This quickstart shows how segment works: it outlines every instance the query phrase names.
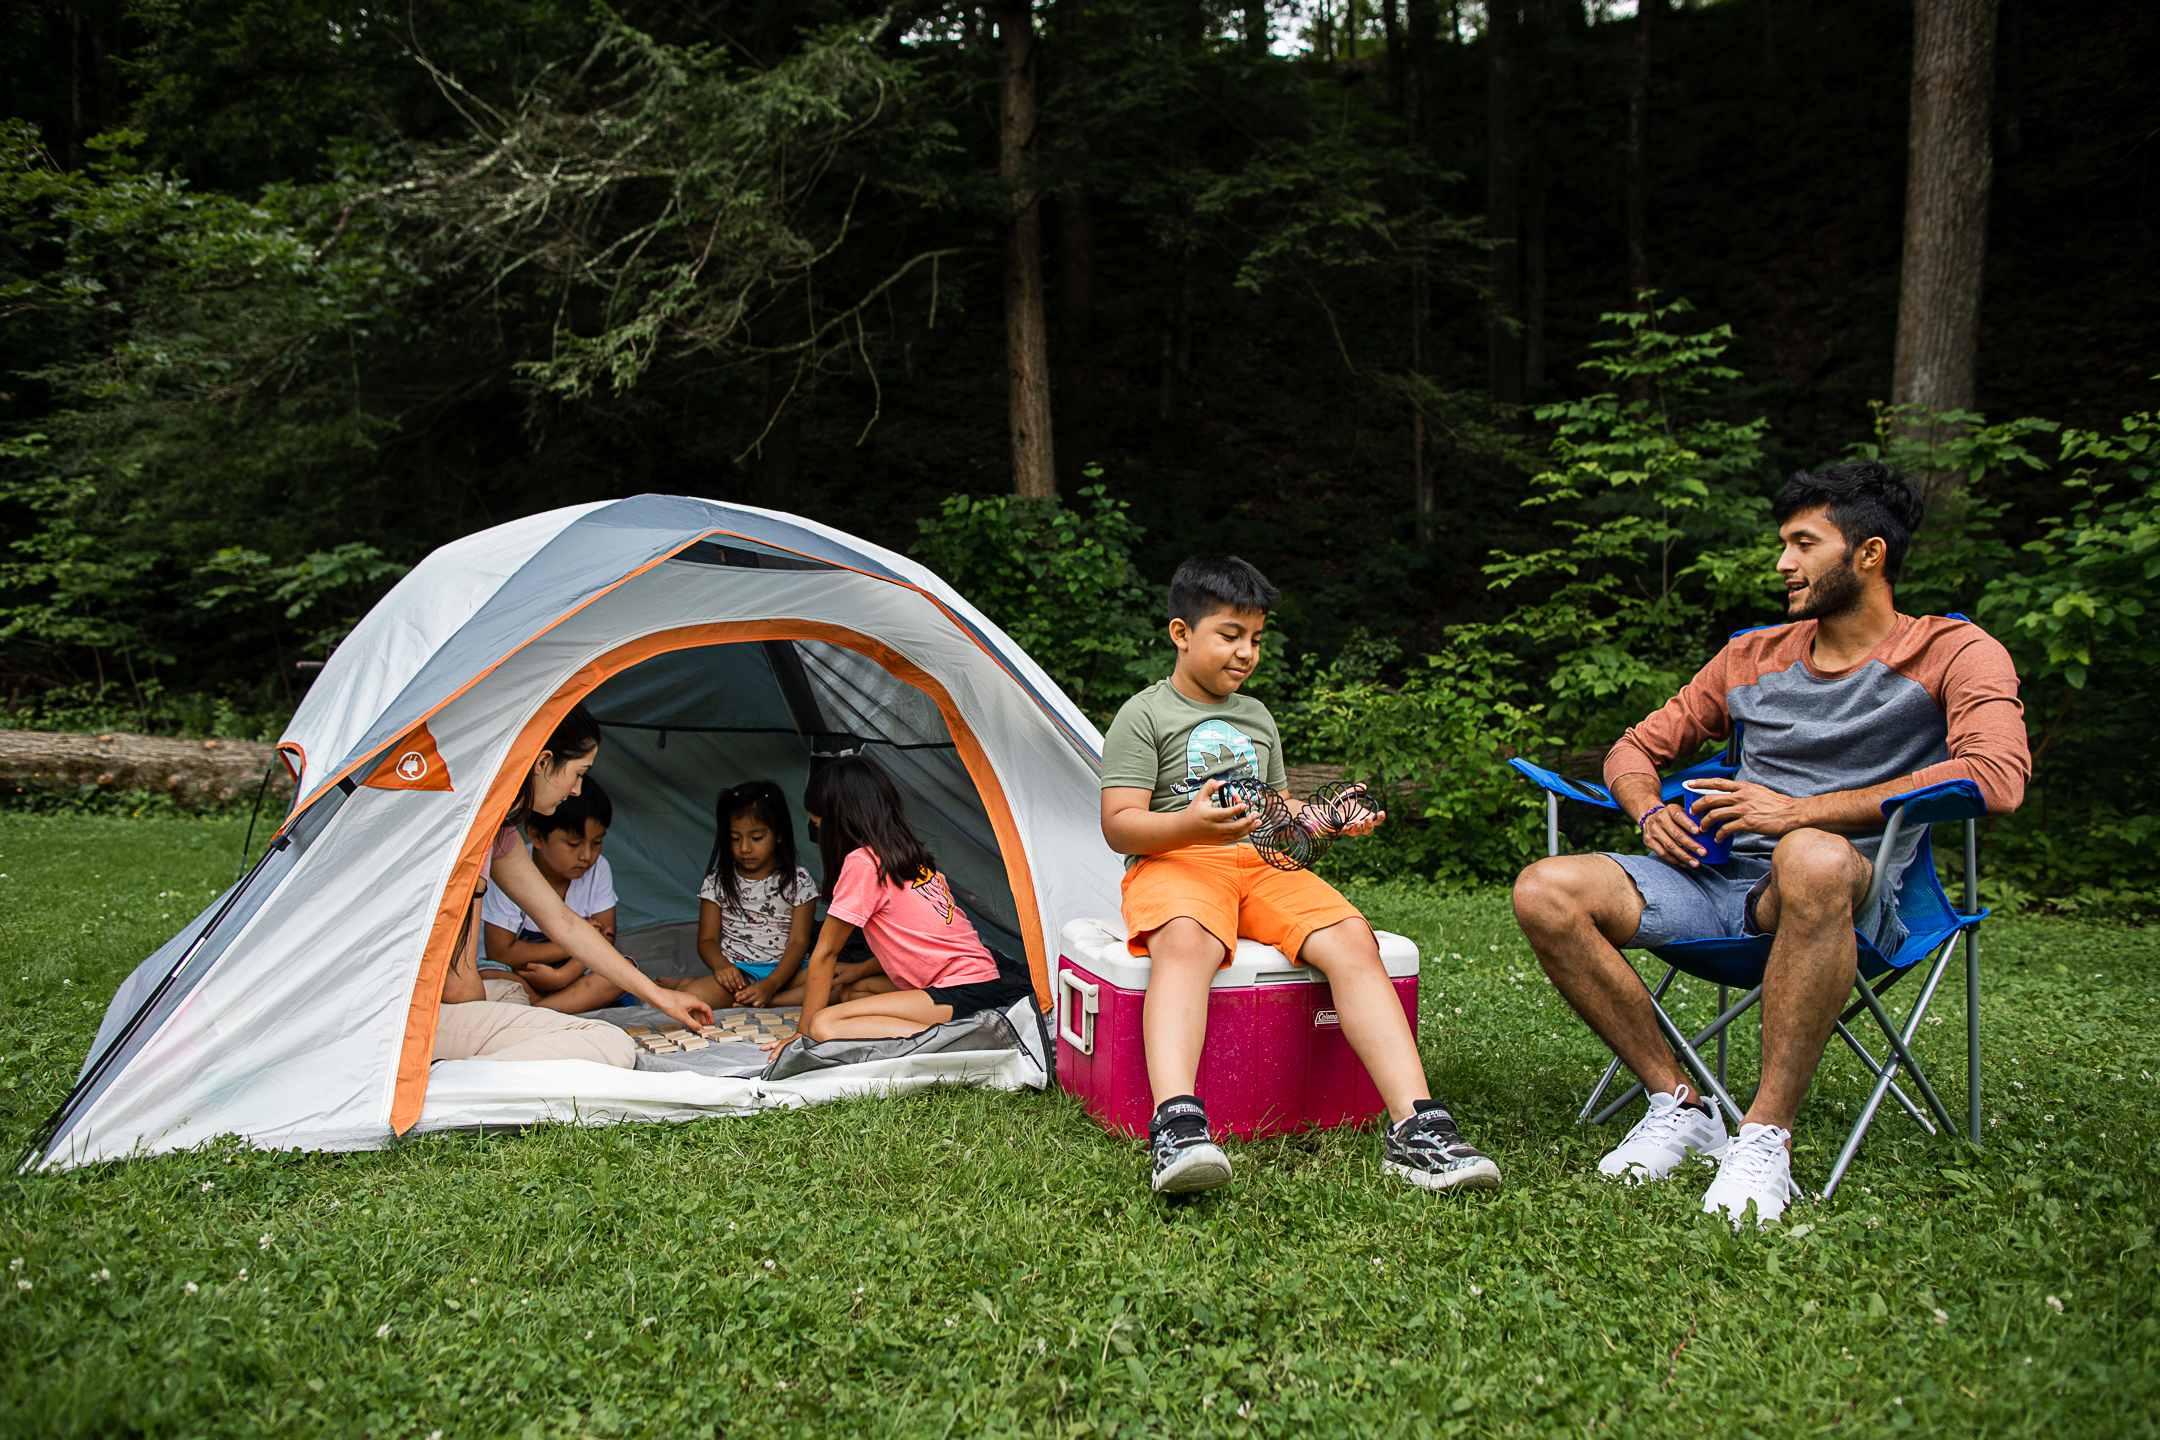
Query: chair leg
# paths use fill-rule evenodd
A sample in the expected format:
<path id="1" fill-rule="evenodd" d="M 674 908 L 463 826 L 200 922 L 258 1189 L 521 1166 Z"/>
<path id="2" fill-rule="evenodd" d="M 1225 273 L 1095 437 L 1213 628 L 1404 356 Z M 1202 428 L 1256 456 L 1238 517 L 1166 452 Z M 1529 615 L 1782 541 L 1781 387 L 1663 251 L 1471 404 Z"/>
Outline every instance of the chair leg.
<path id="1" fill-rule="evenodd" d="M 1581 1124 L 1589 1118 L 1605 1090 L 1616 1076 L 1622 1063 L 1616 1053 L 1578 1115 L 1577 1123 Z M 1651 992 L 1653 1003 L 1660 1001 L 1677 974 L 1677 967 L 1668 966 L 1666 973 Z M 1602 1119 L 1593 1123 L 1604 1123 Z"/>
<path id="2" fill-rule="evenodd" d="M 1717 1054 L 1717 1073 L 1721 1084 L 1729 1083 L 1727 1079 L 1727 1033 L 1721 1029 L 1716 1036 Z M 1727 1007 L 1729 999 L 1729 988 L 1721 984 L 1718 988 L 1718 1007 L 1721 1013 Z"/>
<path id="3" fill-rule="evenodd" d="M 1723 1034 L 1727 1027 L 1750 1008 L 1760 998 L 1761 987 L 1757 986 L 1739 1001 L 1729 1007 L 1713 1022 L 1695 1035 L 1692 1043 L 1698 1047 L 1714 1036 Z M 1591 1124 L 1604 1124 L 1646 1090 L 1639 1081 L 1590 1120 Z"/>
<path id="4" fill-rule="evenodd" d="M 1923 1069 L 1910 1051 L 1910 1039 L 1923 1019 L 1947 964 L 1953 946 L 1947 944 L 1932 966 L 1926 984 L 1907 1017 L 1906 1033 L 1901 1036 L 1894 1020 L 1871 989 L 1863 989 L 1863 995 L 1897 1058 L 1910 1070 L 1913 1081 L 1942 1127 L 1954 1137 L 1959 1136 L 1959 1128 L 1934 1090 Z"/>
<path id="5" fill-rule="evenodd" d="M 1880 1079 L 1885 1069 L 1860 1042 L 1843 1022 L 1838 1022 L 1834 1030 L 1862 1062 L 1872 1076 Z M 1938 1134 L 1938 1128 L 1903 1090 L 1892 1081 L 1890 1093 L 1914 1121 L 1930 1136 Z"/>
<path id="6" fill-rule="evenodd" d="M 1653 1002 L 1653 1009 L 1669 1040 L 1679 1052 L 1685 1065 L 1704 1085 L 1726 1109 L 1737 1124 L 1744 1112 L 1731 1098 L 1712 1070 L 1705 1063 L 1695 1047 L 1662 1007 Z"/>
<path id="7" fill-rule="evenodd" d="M 1982 1143 L 1982 1067 L 1980 1037 L 1979 963 L 1977 949 L 1977 926 L 1964 931 L 1967 993 L 1968 1106 L 1968 1140 L 1976 1146 Z"/>
<path id="8" fill-rule="evenodd" d="M 1557 857 L 1560 852 L 1559 796 L 1549 790 L 1546 794 L 1548 857 Z"/>
<path id="9" fill-rule="evenodd" d="M 1866 998 L 1865 1003 L 1876 1013 L 1897 1053 L 1884 1067 L 1857 1121 L 1837 1157 L 1822 1195 L 1826 1200 L 1834 1195 L 1890 1086 L 1899 1062 L 1910 1063 L 1909 1036 L 1900 1037 L 1894 1027 L 1890 1026 L 1873 989 L 1863 979 L 1858 986 Z M 1908 1016 L 1908 1031 L 1916 1032 L 1943 972 L 1953 946 L 1947 943 L 1932 965 L 1926 984 Z M 1953 1136 L 1958 1133 L 1930 1089 L 1923 1083 L 1923 1093 Z"/>

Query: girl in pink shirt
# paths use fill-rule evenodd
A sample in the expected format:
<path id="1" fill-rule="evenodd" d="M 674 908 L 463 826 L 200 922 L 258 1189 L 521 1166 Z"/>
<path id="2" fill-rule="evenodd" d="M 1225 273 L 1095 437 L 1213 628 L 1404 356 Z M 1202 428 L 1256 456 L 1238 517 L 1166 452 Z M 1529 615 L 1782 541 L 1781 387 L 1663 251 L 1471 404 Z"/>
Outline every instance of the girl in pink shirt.
<path id="1" fill-rule="evenodd" d="M 805 798 L 829 888 L 828 915 L 810 960 L 799 1030 L 814 1040 L 906 1037 L 943 1022 L 992 1008 L 1003 1010 L 1033 990 L 1025 969 L 990 952 L 955 901 L 949 883 L 907 823 L 899 791 L 879 767 L 858 755 L 834 760 L 813 775 Z M 883 973 L 836 974 L 838 954 L 858 927 Z M 850 998 L 836 1005 L 824 1003 L 835 979 L 850 985 Z"/>

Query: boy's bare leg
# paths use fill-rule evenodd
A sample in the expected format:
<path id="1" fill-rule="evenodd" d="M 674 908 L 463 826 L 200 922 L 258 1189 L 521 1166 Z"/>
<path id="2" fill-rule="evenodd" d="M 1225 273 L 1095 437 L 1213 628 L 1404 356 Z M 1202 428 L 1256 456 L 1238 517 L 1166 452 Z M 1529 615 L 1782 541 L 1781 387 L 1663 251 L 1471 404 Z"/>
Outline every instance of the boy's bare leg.
<path id="1" fill-rule="evenodd" d="M 1154 1105 L 1193 1092 L 1205 1037 L 1210 985 L 1226 954 L 1225 947 L 1196 920 L 1180 916 L 1151 931 L 1146 942 L 1152 966 L 1142 1016 L 1144 1051 Z"/>
<path id="2" fill-rule="evenodd" d="M 1372 928 L 1363 919 L 1346 919 L 1309 935 L 1298 957 L 1323 972 L 1329 984 L 1345 1038 L 1368 1070 L 1395 1124 L 1411 1116 L 1415 1101 L 1431 1098 L 1412 1029 L 1383 964 Z"/>
<path id="3" fill-rule="evenodd" d="M 620 985 L 595 972 L 588 972 L 564 988 L 537 998 L 534 1003 L 538 1007 L 564 1013 L 577 1014 L 614 1006 L 624 992 Z M 694 982 L 681 988 L 688 993 L 696 993 Z"/>
<path id="4" fill-rule="evenodd" d="M 1652 1093 L 1672 1093 L 1687 1078 L 1664 1038 L 1642 980 L 1617 947 L 1635 936 L 1644 904 L 1627 872 L 1607 855 L 1556 856 L 1537 861 L 1520 873 L 1514 889 L 1514 909 L 1518 922 L 1548 977 L 1579 1016 L 1604 1040 Z"/>
<path id="5" fill-rule="evenodd" d="M 1872 867 L 1845 838 L 1823 830 L 1801 829 L 1783 836 L 1773 853 L 1771 876 L 1756 904 L 1756 923 L 1776 935 L 1765 972 L 1762 1001 L 1762 1080 L 1743 1120 L 1791 1130 L 1838 1016 L 1855 983 L 1858 968 L 1853 914 L 1872 880 Z"/>

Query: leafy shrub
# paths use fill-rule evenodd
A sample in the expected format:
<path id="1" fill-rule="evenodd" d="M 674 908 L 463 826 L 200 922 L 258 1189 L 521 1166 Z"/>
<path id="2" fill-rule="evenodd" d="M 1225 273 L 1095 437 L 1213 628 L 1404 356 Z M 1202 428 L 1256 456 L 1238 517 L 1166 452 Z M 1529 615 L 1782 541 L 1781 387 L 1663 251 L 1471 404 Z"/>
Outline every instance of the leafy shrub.
<path id="1" fill-rule="evenodd" d="M 1126 503 L 1110 499 L 1096 466 L 1085 473 L 1098 482 L 1078 492 L 1085 509 L 1068 509 L 1059 498 L 1031 499 L 1008 495 L 947 497 L 936 516 L 918 521 L 921 536 L 914 553 L 1010 635 L 1088 715 L 1104 724 L 1131 693 L 1169 671 L 1168 647 L 1161 639 L 1160 602 L 1141 578 L 1131 552 L 1143 530 L 1130 520 Z"/>
<path id="2" fill-rule="evenodd" d="M 1389 822 L 1369 837 L 1337 847 L 1322 867 L 1334 879 L 1416 876 L 1447 884 L 1505 881 L 1542 851 L 1537 815 L 1544 809 L 1541 793 L 1523 785 L 1504 761 L 1511 755 L 1551 748 L 1544 707 L 1522 703 L 1529 687 L 1518 677 L 1519 661 L 1484 644 L 1474 632 L 1456 631 L 1454 644 L 1408 669 L 1397 685 L 1329 673 L 1312 691 L 1300 739 L 1317 754 L 1343 764 L 1349 777 L 1370 783 L 1391 812 Z"/>

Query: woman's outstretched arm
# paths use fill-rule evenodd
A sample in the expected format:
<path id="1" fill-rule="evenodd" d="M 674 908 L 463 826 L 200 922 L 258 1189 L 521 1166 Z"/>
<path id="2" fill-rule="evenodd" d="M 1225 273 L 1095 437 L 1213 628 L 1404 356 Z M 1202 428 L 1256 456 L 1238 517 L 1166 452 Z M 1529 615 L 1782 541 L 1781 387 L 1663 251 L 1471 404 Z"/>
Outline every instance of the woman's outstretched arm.
<path id="1" fill-rule="evenodd" d="M 681 1023 L 695 1027 L 712 1024 L 711 1007 L 693 996 L 662 988 L 618 952 L 595 928 L 569 910 L 521 847 L 513 847 L 509 853 L 493 861 L 489 878 L 550 940 L 562 946 L 571 958 Z"/>

